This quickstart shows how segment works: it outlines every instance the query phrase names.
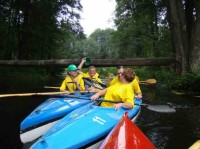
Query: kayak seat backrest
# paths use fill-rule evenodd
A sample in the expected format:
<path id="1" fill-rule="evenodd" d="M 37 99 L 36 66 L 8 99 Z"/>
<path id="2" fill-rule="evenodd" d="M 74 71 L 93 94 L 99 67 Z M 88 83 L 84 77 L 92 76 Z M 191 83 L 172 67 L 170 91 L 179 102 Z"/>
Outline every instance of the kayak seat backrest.
<path id="1" fill-rule="evenodd" d="M 106 89 L 106 85 L 100 83 L 96 81 L 92 80 L 88 78 L 83 78 L 85 86 L 85 90 L 88 90 L 89 87 L 92 87 L 103 90 L 105 87 Z"/>
<path id="2" fill-rule="evenodd" d="M 102 102 L 101 101 L 97 101 L 92 105 L 96 106 L 100 106 Z"/>

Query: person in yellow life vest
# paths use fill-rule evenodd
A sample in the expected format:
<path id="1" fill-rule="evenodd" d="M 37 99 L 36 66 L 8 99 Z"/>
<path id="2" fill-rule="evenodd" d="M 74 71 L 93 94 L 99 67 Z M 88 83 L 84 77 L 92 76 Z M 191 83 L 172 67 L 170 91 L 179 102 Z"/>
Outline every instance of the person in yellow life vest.
<path id="1" fill-rule="evenodd" d="M 106 107 L 113 107 L 118 110 L 122 107 L 126 109 L 132 109 L 134 104 L 134 93 L 132 89 L 131 83 L 133 80 L 135 76 L 135 74 L 134 70 L 130 68 L 125 68 L 121 76 L 121 83 L 118 83 L 109 87 L 105 89 L 100 91 L 91 97 L 92 100 L 96 100 L 97 99 L 101 96 L 105 95 L 104 98 L 106 100 L 116 101 L 120 103 L 105 102 L 103 102 L 102 101 L 101 106 Z"/>
<path id="2" fill-rule="evenodd" d="M 141 97 L 142 99 L 142 94 L 139 84 L 139 79 L 136 75 L 135 78 L 131 83 L 132 87 L 132 88 L 136 96 L 136 98 L 140 99 Z M 124 71 L 124 67 L 123 66 L 119 66 L 117 69 L 117 77 L 116 77 L 110 82 L 110 86 L 120 83 L 121 83 L 121 77 Z"/>
<path id="3" fill-rule="evenodd" d="M 81 71 L 78 72 L 84 77 L 82 78 L 89 78 L 94 81 L 96 81 L 100 83 L 102 83 L 102 81 L 99 77 L 99 75 L 96 71 L 96 68 L 93 66 L 89 66 L 88 68 L 88 72 L 86 73 L 84 73 Z M 83 58 L 81 61 L 81 62 L 78 67 L 80 70 L 81 70 L 83 66 L 86 61 L 86 58 Z"/>
<path id="4" fill-rule="evenodd" d="M 84 82 L 81 75 L 78 74 L 78 70 L 80 70 L 73 64 L 72 64 L 68 66 L 67 71 L 67 76 L 63 82 L 62 83 L 60 89 L 60 91 L 64 91 L 69 90 L 71 92 L 79 91 L 83 91 L 85 90 L 84 83 Z"/>

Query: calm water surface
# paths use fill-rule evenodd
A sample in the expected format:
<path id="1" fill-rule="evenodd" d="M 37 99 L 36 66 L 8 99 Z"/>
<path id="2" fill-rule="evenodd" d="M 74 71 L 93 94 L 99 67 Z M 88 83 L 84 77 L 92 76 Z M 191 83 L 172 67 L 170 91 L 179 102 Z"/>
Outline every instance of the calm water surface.
<path id="1" fill-rule="evenodd" d="M 148 110 L 147 108 L 143 107 L 140 115 L 136 122 L 137 125 L 144 133 L 155 145 L 159 149 L 186 149 L 193 144 L 196 140 L 200 139 L 200 98 L 196 97 L 188 96 L 180 96 L 174 95 L 169 92 L 166 87 L 158 84 L 154 87 L 146 86 L 141 86 L 144 96 L 146 100 L 150 100 L 150 102 L 146 101 L 150 104 L 164 104 L 170 102 L 176 105 L 176 113 L 160 113 Z M 20 142 L 19 135 L 19 129 L 21 121 L 41 103 L 49 97 L 33 97 L 18 97 L 0 98 L 0 114 L 1 118 L 0 127 L 0 148 L 5 149 L 19 149 L 23 148 L 23 144 Z M 10 80 L 6 79 L 0 79 L 0 94 L 9 93 L 39 92 L 46 91 L 56 91 L 51 89 L 44 89 L 43 86 L 48 85 L 55 83 L 56 82 L 40 80 L 36 85 L 34 81 L 30 79 L 23 81 L 19 80 L 14 82 Z"/>

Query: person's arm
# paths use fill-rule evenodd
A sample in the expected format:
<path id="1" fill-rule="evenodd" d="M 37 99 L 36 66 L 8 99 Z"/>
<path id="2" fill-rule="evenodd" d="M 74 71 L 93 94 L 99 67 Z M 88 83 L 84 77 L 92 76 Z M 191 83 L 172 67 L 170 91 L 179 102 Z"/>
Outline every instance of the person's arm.
<path id="1" fill-rule="evenodd" d="M 83 88 L 78 84 L 76 84 L 77 88 L 79 91 L 83 91 Z"/>
<path id="2" fill-rule="evenodd" d="M 79 85 L 80 86 L 82 90 L 79 91 L 85 91 L 85 89 L 84 80 L 81 78 Z"/>
<path id="3" fill-rule="evenodd" d="M 84 82 L 82 78 L 78 78 L 78 77 L 74 79 L 72 79 L 75 84 L 76 84 L 76 88 L 80 91 L 84 91 L 85 90 L 84 86 Z M 79 81 L 79 79 L 80 79 L 80 80 Z"/>
<path id="4" fill-rule="evenodd" d="M 142 93 L 138 82 L 135 78 L 132 83 L 132 87 L 134 91 L 135 95 L 136 93 L 136 98 L 139 99 L 143 98 L 142 97 Z"/>
<path id="5" fill-rule="evenodd" d="M 100 92 L 101 90 L 93 87 L 89 87 L 88 90 L 88 91 L 93 92 Z"/>
<path id="6" fill-rule="evenodd" d="M 140 92 L 141 93 L 136 94 L 136 98 L 139 99 L 143 98 L 142 97 L 142 93 Z"/>
<path id="7" fill-rule="evenodd" d="M 86 58 L 83 58 L 80 63 L 78 67 L 80 69 L 82 69 L 83 66 L 86 61 Z"/>
<path id="8" fill-rule="evenodd" d="M 118 110 L 122 107 L 126 109 L 132 109 L 134 107 L 129 103 L 117 103 L 119 104 L 115 104 L 114 107 L 117 111 Z"/>
<path id="9" fill-rule="evenodd" d="M 99 92 L 95 94 L 89 99 L 94 100 L 95 100 L 99 98 L 101 96 L 105 95 L 105 94 L 107 90 L 105 88 L 104 90 L 100 90 Z"/>

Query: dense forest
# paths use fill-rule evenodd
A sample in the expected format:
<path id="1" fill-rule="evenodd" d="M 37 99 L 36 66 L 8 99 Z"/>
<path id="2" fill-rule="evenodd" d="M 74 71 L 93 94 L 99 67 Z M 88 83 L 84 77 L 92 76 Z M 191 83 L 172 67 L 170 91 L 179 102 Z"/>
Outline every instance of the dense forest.
<path id="1" fill-rule="evenodd" d="M 80 24 L 80 13 L 82 9 L 80 0 L 31 0 L 1 0 L 0 5 L 0 60 L 24 60 L 80 58 L 86 56 L 98 59 L 121 58 L 121 59 L 130 58 L 148 58 L 173 57 L 176 59 L 175 70 L 177 74 L 185 74 L 189 72 L 195 72 L 200 70 L 200 0 L 155 0 L 116 0 L 117 6 L 116 6 L 114 22 L 116 26 L 116 30 L 110 29 L 103 30 L 99 29 L 95 30 L 88 38 L 84 33 L 83 29 Z"/>

